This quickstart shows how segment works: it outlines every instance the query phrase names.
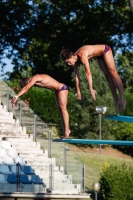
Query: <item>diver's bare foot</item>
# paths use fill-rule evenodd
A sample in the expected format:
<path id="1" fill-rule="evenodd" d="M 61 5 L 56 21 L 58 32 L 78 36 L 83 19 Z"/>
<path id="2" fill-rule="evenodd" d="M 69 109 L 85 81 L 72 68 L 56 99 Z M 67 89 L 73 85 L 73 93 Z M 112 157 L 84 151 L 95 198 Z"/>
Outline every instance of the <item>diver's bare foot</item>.
<path id="1" fill-rule="evenodd" d="M 61 137 L 61 139 L 65 138 L 69 138 L 69 136 L 71 132 L 71 130 L 68 131 L 68 132 L 64 134 L 65 135 Z"/>
<path id="2" fill-rule="evenodd" d="M 126 106 L 126 99 L 122 99 L 124 100 L 120 100 L 119 103 L 120 107 L 120 111 L 123 112 L 125 110 Z"/>

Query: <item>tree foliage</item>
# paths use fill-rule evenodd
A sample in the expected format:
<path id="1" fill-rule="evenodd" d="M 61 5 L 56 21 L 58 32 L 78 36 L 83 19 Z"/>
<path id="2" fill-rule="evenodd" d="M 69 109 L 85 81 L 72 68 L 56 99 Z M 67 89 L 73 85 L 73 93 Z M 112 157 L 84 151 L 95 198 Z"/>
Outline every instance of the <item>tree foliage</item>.
<path id="1" fill-rule="evenodd" d="M 123 84 L 125 89 L 126 89 L 130 92 L 133 92 L 133 86 L 132 88 L 133 84 L 133 52 L 129 51 L 127 53 L 127 51 L 122 55 L 123 54 L 118 54 L 116 60 L 116 61 L 118 68 L 118 72 L 122 79 Z"/>
<path id="2" fill-rule="evenodd" d="M 4 54 L 3 50 L 7 49 L 6 53 L 7 57 L 12 58 L 12 62 L 14 66 L 14 70 L 10 77 L 11 80 L 16 76 L 22 77 L 20 73 L 22 68 L 26 69 L 28 65 L 32 67 L 32 74 L 41 73 L 47 73 L 62 82 L 64 82 L 68 85 L 73 86 L 70 77 L 73 69 L 67 67 L 60 61 L 59 54 L 63 47 L 72 49 L 74 52 L 81 46 L 85 44 L 107 43 L 115 50 L 119 48 L 124 50 L 127 46 L 132 47 L 132 34 L 133 30 L 132 21 L 133 16 L 132 15 L 129 4 L 126 0 L 119 1 L 119 0 L 111 1 L 113 0 L 108 1 L 88 0 L 90 1 L 82 0 L 77 1 L 63 0 L 58 1 L 54 0 L 47 1 L 41 0 L 32 0 L 10 1 L 0 0 L 1 25 L 2 23 L 1 32 L 1 56 Z"/>
<path id="3" fill-rule="evenodd" d="M 117 200 L 121 199 L 126 200 L 132 200 L 133 198 L 133 181 L 132 177 L 133 173 L 133 169 L 132 166 L 128 166 L 127 164 L 123 163 L 124 164 L 120 166 L 119 163 L 116 165 L 105 163 L 105 164 L 101 171 L 100 178 L 100 182 L 101 186 L 100 190 L 102 195 L 102 200 Z M 126 192 L 127 191 L 129 192 Z"/>
<path id="4" fill-rule="evenodd" d="M 22 55 L 25 50 L 28 46 L 28 44 L 29 38 L 27 33 L 30 32 L 29 19 L 30 21 L 31 15 L 31 11 L 30 13 L 31 7 L 28 0 L 15 1 L 11 1 L 1 0 L 0 3 L 0 22 L 1 26 L 0 33 L 0 55 L 2 59 L 4 54 L 5 56 L 6 57 L 12 59 L 14 58 L 19 59 L 22 61 Z M 5 64 L 2 65 L 2 66 L 3 67 Z M 20 57 L 21 55 L 21 59 Z"/>

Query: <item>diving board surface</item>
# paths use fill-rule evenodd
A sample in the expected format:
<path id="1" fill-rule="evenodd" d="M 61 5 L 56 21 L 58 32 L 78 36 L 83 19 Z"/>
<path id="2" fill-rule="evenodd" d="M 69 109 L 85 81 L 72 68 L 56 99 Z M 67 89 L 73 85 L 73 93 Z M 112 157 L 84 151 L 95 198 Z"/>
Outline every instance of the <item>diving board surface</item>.
<path id="1" fill-rule="evenodd" d="M 104 118 L 108 120 L 114 120 L 118 121 L 127 122 L 133 123 L 133 117 L 129 116 L 115 115 L 111 115 L 113 116 L 105 116 Z"/>
<path id="2" fill-rule="evenodd" d="M 129 141 L 117 140 L 100 140 L 84 139 L 72 139 L 67 138 L 63 139 L 56 139 L 51 142 L 63 142 L 75 144 L 102 144 L 115 145 L 119 145 L 124 146 L 122 145 L 129 146 L 133 146 L 133 141 Z"/>

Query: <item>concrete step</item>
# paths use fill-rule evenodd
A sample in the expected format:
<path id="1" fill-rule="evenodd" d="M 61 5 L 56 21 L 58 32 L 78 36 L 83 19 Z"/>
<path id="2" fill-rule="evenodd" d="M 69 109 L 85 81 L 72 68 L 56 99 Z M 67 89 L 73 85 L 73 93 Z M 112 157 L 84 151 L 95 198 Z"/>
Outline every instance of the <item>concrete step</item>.
<path id="1" fill-rule="evenodd" d="M 10 142 L 10 144 L 16 148 L 21 149 L 25 149 L 23 148 L 27 149 L 30 148 L 28 149 L 32 149 L 32 148 L 37 150 L 40 149 L 40 143 L 29 141 L 29 143 L 24 141 L 25 139 L 28 140 L 29 140 L 29 136 L 28 138 L 27 135 L 24 135 L 24 137 L 19 137 L 20 140 L 18 141 L 17 142 L 16 137 L 12 137 L 12 139 L 16 140 L 14 141 L 13 142 L 10 138 L 9 140 L 8 137 L 2 137 L 2 139 Z M 19 135 L 22 136 L 22 134 Z M 22 142 L 19 141 L 22 140 Z M 11 139 L 11 136 L 10 137 Z"/>
<path id="2" fill-rule="evenodd" d="M 61 177 L 61 179 L 57 179 L 57 178 L 53 176 L 52 178 L 54 186 L 58 185 L 56 186 L 58 187 L 59 186 L 60 187 L 64 185 L 68 186 L 66 185 L 72 185 L 72 184 L 71 180 L 66 179 L 62 179 Z M 45 175 L 42 176 L 42 174 L 39 175 L 40 177 L 46 185 L 49 185 L 50 181 L 49 182 L 49 177 L 45 177 Z M 70 186 L 68 187 L 72 188 L 72 186 Z"/>
<path id="3" fill-rule="evenodd" d="M 13 117 L 13 115 L 0 115 L 0 120 L 14 120 Z"/>
<path id="4" fill-rule="evenodd" d="M 8 133 L 14 133 L 23 131 L 24 132 L 22 128 L 23 127 L 11 126 L 9 128 L 5 126 L 4 128 L 3 124 L 1 127 L 0 125 L 0 132 L 3 133 L 3 132 Z M 25 132 L 26 132 L 26 131 L 25 130 Z"/>
<path id="5" fill-rule="evenodd" d="M 17 125 L 18 124 L 8 125 L 4 124 L 6 123 L 1 123 L 0 126 L 0 132 L 3 133 L 19 133 L 26 134 L 26 127 L 22 127 Z"/>
<path id="6" fill-rule="evenodd" d="M 19 156 L 25 158 L 23 159 L 28 158 L 26 159 L 30 158 L 34 158 L 34 160 L 38 160 L 37 161 L 41 159 L 43 159 L 43 157 L 47 157 L 47 155 L 43 153 L 38 153 L 34 152 L 33 154 L 32 152 L 26 153 L 21 153 L 23 152 L 19 153 Z"/>
<path id="7" fill-rule="evenodd" d="M 70 183 L 70 179 L 67 178 L 67 175 L 62 174 L 61 172 L 53 171 L 53 175 L 52 173 L 53 179 L 59 180 L 60 183 L 60 181 L 63 182 L 66 180 L 69 180 L 69 184 Z M 46 174 L 46 171 L 42 171 L 44 170 L 40 171 L 40 172 L 35 169 L 34 170 L 36 173 L 37 171 L 37 174 L 41 175 L 41 179 L 42 178 L 48 179 L 51 175 L 51 173 L 49 169 Z"/>
<path id="8" fill-rule="evenodd" d="M 3 131 L 3 133 L 0 132 L 0 137 L 2 138 L 6 138 L 8 141 L 8 137 L 12 137 L 13 138 L 18 137 L 23 138 L 27 139 L 25 138 L 29 138 L 29 135 L 28 134 L 18 133 L 9 133 L 11 132 L 8 133 Z"/>
<path id="9" fill-rule="evenodd" d="M 5 129 L 5 128 L 0 126 L 0 131 L 1 129 L 0 133 L 3 134 L 13 134 L 11 135 L 16 134 L 22 135 L 20 134 L 25 135 L 26 134 L 26 130 L 23 130 L 19 128 L 15 128 L 15 127 L 11 129 Z M 19 137 L 20 137 L 20 136 L 19 135 Z"/>
<path id="10" fill-rule="evenodd" d="M 17 132 L 15 131 L 20 131 L 25 130 L 21 128 L 23 127 L 18 126 L 17 127 L 15 123 L 13 126 L 13 124 L 10 126 L 6 125 L 8 126 L 5 125 L 4 127 L 4 124 L 0 124 L 0 131 L 5 131 L 13 133 L 14 131 Z"/>
<path id="11" fill-rule="evenodd" d="M 13 113 L 12 112 L 8 112 L 3 109 L 0 109 L 0 116 L 12 116 L 13 118 Z"/>
<path id="12" fill-rule="evenodd" d="M 65 186 L 66 188 L 67 189 L 79 189 L 80 191 L 80 184 L 71 184 L 73 183 L 69 184 L 65 183 L 61 182 L 63 183 L 56 185 L 58 184 L 54 184 L 54 189 L 64 189 Z"/>
<path id="13" fill-rule="evenodd" d="M 9 137 L 16 138 L 14 137 L 19 137 L 22 138 L 20 137 L 24 138 L 29 138 L 29 135 L 25 133 L 25 131 L 21 130 L 23 131 L 18 131 L 16 130 L 12 132 L 9 130 L 9 132 L 6 130 L 2 130 L 2 132 L 0 132 L 0 134 L 3 138 L 4 136 L 8 138 Z M 28 135 L 28 137 L 26 136 Z"/>
<path id="14" fill-rule="evenodd" d="M 50 193 L 55 194 L 59 194 L 62 195 L 60 194 L 64 195 L 62 194 L 67 195 L 77 195 L 75 194 L 79 195 L 80 193 L 78 189 L 69 189 L 66 188 L 62 189 L 56 189 L 52 190 L 52 192 Z M 88 196 L 88 198 L 89 198 L 89 197 Z"/>
<path id="15" fill-rule="evenodd" d="M 49 166 L 51 163 L 47 162 L 46 163 L 44 159 L 44 162 L 43 159 L 38 160 L 40 159 L 37 160 L 37 161 L 30 159 L 32 158 L 25 158 L 27 162 L 27 164 L 31 166 L 35 164 L 41 166 L 39 165 L 43 165 L 43 167 L 49 168 Z M 42 170 L 36 169 L 36 173 L 37 175 L 39 171 L 40 174 L 40 170 L 42 173 Z M 52 163 L 54 165 L 56 165 L 56 163 Z M 47 173 L 47 170 L 43 170 L 46 171 Z M 29 161 L 27 160 L 29 159 Z"/>
<path id="16" fill-rule="evenodd" d="M 19 154 L 23 154 L 21 153 L 26 154 L 28 154 L 30 152 L 28 151 L 33 152 L 31 153 L 37 155 L 35 154 L 39 155 L 37 154 L 43 154 L 43 150 L 31 148 L 27 149 L 23 148 L 23 149 L 18 148 L 20 149 L 16 148 L 15 148 Z M 14 146 L 13 145 L 13 147 L 14 147 Z"/>
<path id="17" fill-rule="evenodd" d="M 24 154 L 24 153 L 21 153 L 19 154 L 20 157 L 23 157 L 27 162 L 31 162 L 34 165 L 35 162 L 38 164 L 38 163 L 46 164 L 47 163 L 49 167 L 49 163 L 47 163 L 47 162 L 45 163 L 45 159 L 48 158 L 48 155 L 47 154 L 41 154 L 41 155 L 40 154 L 37 154 L 38 155 L 30 153 L 27 154 L 28 153 Z M 44 159 L 44 160 L 43 160 Z M 45 165 L 46 166 L 46 165 Z"/>
<path id="18" fill-rule="evenodd" d="M 57 187 L 55 188 L 60 189 L 62 185 L 63 186 L 66 186 L 67 190 L 68 188 L 71 189 L 74 187 L 70 186 L 67 188 L 67 185 L 71 185 L 71 183 L 70 182 L 66 180 L 67 181 L 62 180 L 58 180 L 54 178 L 53 179 L 53 187 L 54 185 L 53 189 L 56 185 Z M 42 181 L 46 184 L 46 187 L 49 187 L 50 183 L 51 184 L 49 180 L 49 178 L 45 179 L 42 179 L 41 177 Z"/>
<path id="19" fill-rule="evenodd" d="M 26 153 L 30 151 L 31 152 L 35 152 L 36 151 L 37 152 L 42 151 L 43 153 L 43 150 L 41 150 L 39 145 L 34 146 L 36 145 L 32 146 L 28 146 L 20 145 L 22 146 L 18 145 L 14 145 L 12 144 L 13 147 L 17 150 L 23 152 L 21 151 L 26 151 L 23 153 Z"/>
<path id="20" fill-rule="evenodd" d="M 33 142 L 33 141 L 30 137 L 31 140 L 28 139 L 30 138 L 19 138 L 19 140 L 16 140 L 16 138 L 14 138 L 14 141 L 10 139 L 7 138 L 7 142 L 8 141 L 13 145 L 11 146 L 15 146 L 17 148 L 23 149 L 21 148 L 25 149 L 23 148 L 27 149 L 25 148 L 35 148 L 40 149 L 40 143 L 38 142 Z M 28 142 L 26 141 L 25 143 L 25 139 L 28 140 L 30 141 Z"/>
<path id="21" fill-rule="evenodd" d="M 38 167 L 36 168 L 40 170 L 42 167 L 42 169 L 46 169 L 48 165 L 49 166 L 51 164 L 53 164 L 54 168 L 56 165 L 56 159 L 54 158 L 52 159 L 48 158 L 48 157 L 45 153 L 43 156 L 33 157 L 28 157 L 26 158 L 28 163 L 33 166 L 35 166 L 35 168 Z M 38 165 L 39 162 L 39 167 Z"/>
<path id="22" fill-rule="evenodd" d="M 71 179 L 66 179 L 64 176 L 66 175 L 60 174 L 61 175 L 57 174 L 57 176 L 55 171 L 54 170 L 52 175 L 54 182 L 55 180 L 59 183 L 66 183 L 70 184 L 71 183 Z M 44 182 L 48 181 L 47 182 L 49 181 L 49 177 L 51 177 L 51 173 L 50 175 L 49 171 L 42 171 L 40 172 L 35 170 L 35 173 L 39 175 L 44 181 Z"/>
<path id="23" fill-rule="evenodd" d="M 2 118 L 4 119 L 0 119 L 0 123 L 15 124 L 15 119 L 6 119 Z"/>
<path id="24" fill-rule="evenodd" d="M 20 146 L 23 142 L 24 146 L 27 142 L 29 144 L 33 142 L 34 141 L 30 138 L 22 138 L 18 137 L 12 138 L 13 137 L 8 137 L 7 140 L 11 142 L 9 143 L 15 144 L 19 144 L 20 142 Z M 35 141 L 34 143 L 36 143 Z"/>
<path id="25" fill-rule="evenodd" d="M 11 139 L 4 137 L 4 140 L 5 138 L 7 142 L 8 140 L 12 146 L 17 149 L 24 152 L 25 153 L 27 153 L 29 151 L 33 153 L 33 152 L 41 154 L 44 154 L 44 150 L 42 149 L 40 149 L 40 143 L 33 142 L 30 140 L 28 139 L 30 138 L 24 138 L 24 137 L 18 140 L 17 141 L 16 139 L 15 137 Z M 28 142 L 29 141 L 24 141 L 26 140 L 25 139 L 30 141 Z M 12 139 L 16 140 L 15 142 Z M 22 141 L 22 142 L 20 141 L 21 139 Z M 48 155 L 47 152 L 46 155 Z"/>
<path id="26" fill-rule="evenodd" d="M 23 127 L 18 124 L 20 123 L 9 124 L 11 123 L 5 122 L 0 122 L 0 130 L 3 128 L 9 130 L 15 129 L 15 128 L 19 130 L 23 130 L 27 128 L 23 126 Z"/>
<path id="27" fill-rule="evenodd" d="M 4 111 L 7 112 L 7 107 L 2 105 L 0 105 L 0 110 L 3 110 L 4 113 Z"/>
<path id="28" fill-rule="evenodd" d="M 0 79 L 0 90 L 3 91 L 7 92 L 7 86 L 3 80 L 3 84 L 1 80 Z"/>
<path id="29" fill-rule="evenodd" d="M 13 146 L 11 147 L 15 149 L 16 149 L 17 152 L 21 158 L 22 156 L 20 155 L 25 154 L 29 154 L 29 153 L 28 149 L 27 152 L 24 148 L 20 150 L 21 149 L 17 149 Z M 43 154 L 43 150 L 38 149 L 40 150 L 38 150 L 34 149 L 36 150 L 32 149 L 29 151 L 34 155 L 35 154 L 36 156 L 36 154 L 40 155 L 41 154 L 42 155 Z M 7 155 L 9 151 L 7 148 L 6 152 L 7 150 Z M 26 155 L 26 157 L 27 157 L 27 156 Z"/>
<path id="30" fill-rule="evenodd" d="M 54 166 L 52 170 L 54 172 L 60 172 L 62 174 L 65 172 L 61 172 L 59 169 L 59 166 L 54 165 L 54 162 L 53 164 L 49 162 L 50 163 L 47 162 L 48 165 L 47 166 L 45 165 L 43 165 L 43 163 L 45 164 L 45 162 L 42 163 L 38 163 L 37 162 L 35 166 L 35 163 L 31 164 L 30 166 L 37 172 L 42 173 L 42 171 L 45 175 L 45 173 L 49 173 L 50 168 L 51 164 Z M 42 164 L 42 167 L 41 165 Z"/>

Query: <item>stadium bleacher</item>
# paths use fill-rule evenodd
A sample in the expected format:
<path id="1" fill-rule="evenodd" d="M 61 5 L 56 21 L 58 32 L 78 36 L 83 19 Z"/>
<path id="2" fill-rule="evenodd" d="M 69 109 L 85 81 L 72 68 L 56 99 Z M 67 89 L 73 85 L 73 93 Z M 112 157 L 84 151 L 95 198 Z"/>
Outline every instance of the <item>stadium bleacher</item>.
<path id="1" fill-rule="evenodd" d="M 71 194 L 79 194 L 80 192 L 79 188 L 75 188 L 69 176 L 65 175 L 60 171 L 58 166 L 56 166 L 56 162 L 55 158 L 48 158 L 48 152 L 40 149 L 40 145 L 36 142 L 33 142 L 31 138 L 30 139 L 26 133 L 26 128 L 24 132 L 19 126 L 19 123 L 16 124 L 11 113 L 9 114 L 5 107 L 0 104 L 0 116 L 4 113 L 4 118 L 0 117 L 0 126 L 1 127 L 0 131 L 3 135 L 0 145 L 0 174 L 2 175 L 0 180 L 9 185 L 6 188 L 8 192 L 13 186 L 8 187 L 11 184 L 16 184 L 16 164 L 19 163 L 20 165 L 19 171 L 21 190 L 26 191 L 34 192 L 34 189 L 39 191 L 42 190 L 42 192 L 48 188 L 49 188 L 50 182 L 49 177 L 50 179 L 50 164 L 53 171 L 55 167 L 54 176 L 54 185 L 56 182 L 59 187 L 56 186 L 57 189 L 51 191 L 55 193 L 59 192 L 64 194 L 65 190 Z M 18 129 L 20 133 L 15 133 L 12 131 L 8 131 L 10 126 L 10 130 L 14 130 L 14 126 Z M 28 190 L 24 185 L 29 184 L 32 186 L 28 186 Z M 38 183 L 38 187 L 33 187 L 33 185 L 37 185 Z M 8 124 L 4 127 L 5 122 Z M 13 190 L 15 192 L 15 185 Z M 40 185 L 42 186 L 40 190 Z M 1 120 L 4 119 L 4 121 Z M 22 130 L 22 134 L 21 131 Z"/>
<path id="2" fill-rule="evenodd" d="M 81 188 L 80 184 L 72 184 L 72 176 L 63 174 L 63 167 L 56 166 L 56 159 L 48 157 L 48 150 L 42 150 L 39 142 L 34 142 L 26 133 L 26 127 L 21 127 L 18 120 L 14 119 L 12 112 L 8 112 L 7 107 L 2 103 L 0 98 L 0 193 L 6 192 L 7 193 L 19 192 L 40 193 L 45 193 L 50 192 L 53 194 L 65 194 L 69 195 L 73 194 L 78 195 L 81 193 Z M 52 170 L 52 175 L 50 174 Z M 62 168 L 62 170 L 59 169 Z"/>

